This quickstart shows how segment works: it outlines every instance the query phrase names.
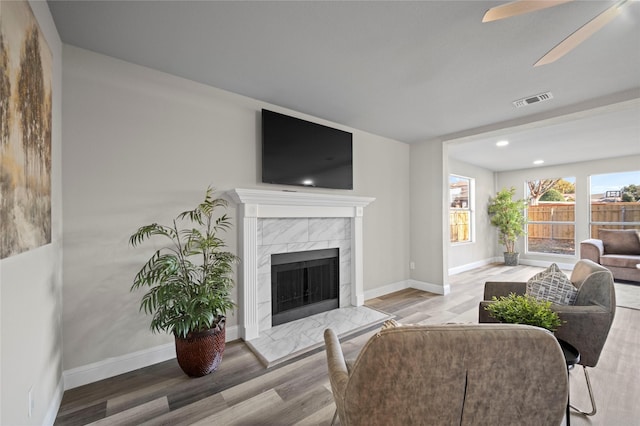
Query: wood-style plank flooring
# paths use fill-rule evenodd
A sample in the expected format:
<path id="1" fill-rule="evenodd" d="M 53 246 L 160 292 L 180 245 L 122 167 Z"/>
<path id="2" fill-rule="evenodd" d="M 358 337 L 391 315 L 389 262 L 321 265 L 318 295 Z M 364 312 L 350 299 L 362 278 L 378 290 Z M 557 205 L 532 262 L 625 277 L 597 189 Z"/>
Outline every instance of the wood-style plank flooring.
<path id="1" fill-rule="evenodd" d="M 56 425 L 234 425 L 329 425 L 335 409 L 328 379 L 323 348 L 270 369 L 264 367 L 242 341 L 234 341 L 227 344 L 222 364 L 217 371 L 203 378 L 191 379 L 182 373 L 174 359 L 102 381 L 66 391 L 56 421 Z M 598 365 L 589 371 L 599 410 L 594 417 L 586 418 L 575 413 L 571 415 L 571 425 L 631 426 L 640 424 L 640 310 L 618 308 L 612 329 Z M 366 301 L 368 306 L 396 315 L 398 321 L 404 323 L 475 323 L 485 281 L 523 281 L 542 269 L 528 266 L 509 267 L 494 264 L 449 277 L 452 292 L 445 296 L 409 289 Z M 582 367 L 571 372 L 571 398 L 575 405 L 586 407 L 588 400 Z M 347 358 L 354 358 L 368 339 L 378 328 L 374 327 L 344 341 L 343 350 Z"/>

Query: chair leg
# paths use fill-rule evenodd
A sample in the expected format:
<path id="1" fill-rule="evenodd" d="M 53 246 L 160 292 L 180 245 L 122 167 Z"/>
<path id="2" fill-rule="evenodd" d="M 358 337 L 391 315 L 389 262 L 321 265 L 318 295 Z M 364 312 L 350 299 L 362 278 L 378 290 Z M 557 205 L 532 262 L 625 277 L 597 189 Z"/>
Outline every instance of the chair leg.
<path id="1" fill-rule="evenodd" d="M 338 413 L 337 408 L 336 409 L 333 416 L 331 423 L 331 426 L 333 426 L 335 423 Z"/>
<path id="2" fill-rule="evenodd" d="M 581 410 L 577 408 L 570 404 L 570 408 L 581 414 L 587 416 L 591 416 L 595 415 L 597 410 L 590 380 L 588 373 L 585 366 L 583 366 L 583 369 L 586 380 L 587 387 L 589 394 L 592 410 L 591 412 L 586 412 Z"/>

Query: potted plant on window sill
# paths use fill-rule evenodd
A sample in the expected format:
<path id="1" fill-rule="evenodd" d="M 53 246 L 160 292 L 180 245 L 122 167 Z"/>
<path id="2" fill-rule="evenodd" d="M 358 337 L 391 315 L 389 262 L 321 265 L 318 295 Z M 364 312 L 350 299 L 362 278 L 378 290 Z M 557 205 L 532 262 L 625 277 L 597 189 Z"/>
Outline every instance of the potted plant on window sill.
<path id="1" fill-rule="evenodd" d="M 194 209 L 183 212 L 174 219 L 172 225 L 166 226 L 155 223 L 140 227 L 130 238 L 130 244 L 135 247 L 153 236 L 159 236 L 168 241 L 168 245 L 157 250 L 135 276 L 131 292 L 147 286 L 148 290 L 141 300 L 140 309 L 153 316 L 150 327 L 153 332 L 169 332 L 174 335 L 177 361 L 186 374 L 193 377 L 205 376 L 215 370 L 220 364 L 225 346 L 225 330 L 226 312 L 235 307 L 230 294 L 233 287 L 233 264 L 239 260 L 234 254 L 224 250 L 226 244 L 217 234 L 230 228 L 230 218 L 225 214 L 215 219 L 216 210 L 227 206 L 226 200 L 214 198 L 214 188 L 208 187 L 204 201 Z M 184 221 L 189 225 L 181 228 L 177 224 Z"/>
<path id="2" fill-rule="evenodd" d="M 504 258 L 506 266 L 513 266 L 518 265 L 519 254 L 515 250 L 516 244 L 518 237 L 524 234 L 524 227 L 526 223 L 526 218 L 523 212 L 527 204 L 525 200 L 514 200 L 515 186 L 508 189 L 504 188 L 496 194 L 496 198 L 491 198 L 488 208 L 488 212 L 490 216 L 491 224 L 498 228 L 499 236 L 499 242 L 505 246 Z"/>

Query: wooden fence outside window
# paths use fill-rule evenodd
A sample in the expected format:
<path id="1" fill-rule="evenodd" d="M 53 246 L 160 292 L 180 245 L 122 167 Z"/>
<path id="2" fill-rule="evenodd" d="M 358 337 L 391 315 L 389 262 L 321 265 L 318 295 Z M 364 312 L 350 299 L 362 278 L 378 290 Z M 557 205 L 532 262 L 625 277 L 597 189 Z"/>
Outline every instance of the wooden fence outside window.
<path id="1" fill-rule="evenodd" d="M 591 224 L 591 238 L 598 238 L 598 229 L 640 229 L 640 202 L 618 202 L 614 203 L 591 203 Z M 536 206 L 528 206 L 528 222 L 575 222 L 575 205 L 559 203 L 542 203 Z M 575 224 L 530 223 L 527 230 L 529 239 L 575 240 Z M 451 242 L 469 241 L 470 217 L 469 213 L 465 211 L 450 211 L 450 236 Z M 624 225 L 619 223 L 630 223 Z M 618 223 L 613 225 L 608 223 Z"/>
<path id="2" fill-rule="evenodd" d="M 470 211 L 450 211 L 450 242 L 466 242 L 470 241 Z"/>

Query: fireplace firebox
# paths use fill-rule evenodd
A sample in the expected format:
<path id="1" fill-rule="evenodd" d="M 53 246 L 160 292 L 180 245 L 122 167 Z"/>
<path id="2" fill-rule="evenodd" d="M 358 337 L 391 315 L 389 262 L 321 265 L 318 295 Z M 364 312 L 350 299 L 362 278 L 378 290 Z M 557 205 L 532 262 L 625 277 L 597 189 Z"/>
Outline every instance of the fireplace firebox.
<path id="1" fill-rule="evenodd" d="M 339 307 L 339 248 L 275 254 L 271 255 L 272 322 L 274 326 L 337 308 Z"/>

